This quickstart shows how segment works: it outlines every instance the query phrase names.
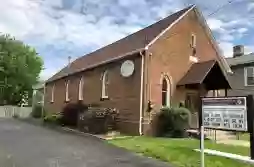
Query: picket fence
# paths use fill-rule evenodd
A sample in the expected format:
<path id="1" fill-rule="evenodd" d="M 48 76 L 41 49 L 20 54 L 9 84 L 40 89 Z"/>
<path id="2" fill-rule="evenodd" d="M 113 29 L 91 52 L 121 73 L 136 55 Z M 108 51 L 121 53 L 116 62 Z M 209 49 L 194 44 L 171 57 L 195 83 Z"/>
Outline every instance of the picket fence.
<path id="1" fill-rule="evenodd" d="M 21 118 L 25 118 L 29 117 L 32 111 L 32 107 L 26 107 L 10 106 L 0 106 L 0 118 L 10 118 L 14 116 L 17 116 Z"/>

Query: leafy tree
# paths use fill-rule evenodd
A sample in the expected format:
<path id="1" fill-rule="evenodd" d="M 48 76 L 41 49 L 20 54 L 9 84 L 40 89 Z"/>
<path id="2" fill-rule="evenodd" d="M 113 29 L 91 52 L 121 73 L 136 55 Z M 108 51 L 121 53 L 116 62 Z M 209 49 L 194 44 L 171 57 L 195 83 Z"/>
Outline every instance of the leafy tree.
<path id="1" fill-rule="evenodd" d="M 32 96 L 32 85 L 38 83 L 39 75 L 43 67 L 43 61 L 38 55 L 34 49 L 23 43 L 8 35 L 0 35 L 0 105 L 6 104 L 9 105 L 17 105 L 21 104 L 24 100 L 28 101 Z"/>

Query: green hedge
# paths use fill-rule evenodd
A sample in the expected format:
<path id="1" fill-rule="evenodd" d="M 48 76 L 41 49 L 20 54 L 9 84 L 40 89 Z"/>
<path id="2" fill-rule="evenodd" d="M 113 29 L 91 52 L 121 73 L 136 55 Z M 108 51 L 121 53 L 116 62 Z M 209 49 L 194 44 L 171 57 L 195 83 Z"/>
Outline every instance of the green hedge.
<path id="1" fill-rule="evenodd" d="M 79 115 L 78 128 L 82 131 L 91 133 L 96 134 L 102 134 L 112 130 L 115 130 L 116 126 L 116 117 L 117 117 L 119 112 L 116 109 L 112 108 L 91 107 L 89 107 L 88 111 L 85 112 Z"/>
<path id="2" fill-rule="evenodd" d="M 61 125 L 62 124 L 62 120 L 61 122 L 63 115 L 60 113 L 55 113 L 53 114 L 49 114 L 44 117 L 43 121 L 46 123 L 54 124 L 57 125 Z"/>
<path id="3" fill-rule="evenodd" d="M 181 107 L 179 108 L 162 108 L 160 112 L 157 116 L 158 116 L 157 121 L 157 134 L 158 136 L 177 137 L 186 137 L 186 129 L 190 128 L 189 127 L 190 112 L 188 109 Z"/>

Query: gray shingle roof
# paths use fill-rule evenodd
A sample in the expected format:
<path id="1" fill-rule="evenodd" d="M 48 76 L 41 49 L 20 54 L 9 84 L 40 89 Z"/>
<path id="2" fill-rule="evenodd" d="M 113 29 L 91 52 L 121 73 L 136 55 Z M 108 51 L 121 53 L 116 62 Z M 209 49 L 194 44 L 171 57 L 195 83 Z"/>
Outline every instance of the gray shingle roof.
<path id="1" fill-rule="evenodd" d="M 244 64 L 253 63 L 254 61 L 254 53 L 250 53 L 252 54 L 249 54 L 233 58 L 234 57 L 228 58 L 226 58 L 227 61 L 230 66 L 234 66 Z"/>

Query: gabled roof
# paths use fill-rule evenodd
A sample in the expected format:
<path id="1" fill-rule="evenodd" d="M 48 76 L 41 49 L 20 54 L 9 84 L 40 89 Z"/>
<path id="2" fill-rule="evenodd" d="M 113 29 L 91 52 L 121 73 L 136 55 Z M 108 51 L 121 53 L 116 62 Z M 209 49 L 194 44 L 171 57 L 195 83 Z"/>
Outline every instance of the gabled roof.
<path id="1" fill-rule="evenodd" d="M 232 66 L 247 64 L 252 63 L 254 62 L 254 53 L 251 53 L 249 54 L 237 57 L 231 57 L 226 59 L 229 65 Z"/>
<path id="2" fill-rule="evenodd" d="M 93 67 L 111 59 L 116 59 L 125 55 L 132 54 L 144 50 L 146 46 L 156 38 L 160 34 L 171 25 L 180 18 L 193 8 L 195 6 L 190 6 L 171 15 L 145 28 L 124 38 L 91 53 L 77 59 L 68 66 L 67 66 L 50 78 L 47 82 L 53 81 L 74 73 Z M 109 33 L 104 35 L 110 35 Z"/>
<path id="3" fill-rule="evenodd" d="M 187 72 L 183 77 L 177 84 L 177 86 L 183 86 L 198 85 L 204 83 L 205 83 L 206 89 L 210 90 L 223 89 L 227 89 L 231 88 L 229 81 L 226 75 L 224 74 L 222 69 L 220 65 L 217 60 L 209 60 L 209 61 L 197 63 L 193 64 Z"/>
<path id="4" fill-rule="evenodd" d="M 216 62 L 215 60 L 211 60 L 209 61 L 198 63 L 193 64 L 183 78 L 179 81 L 177 85 L 180 86 L 188 84 L 198 84 L 202 83 L 205 78 Z"/>

